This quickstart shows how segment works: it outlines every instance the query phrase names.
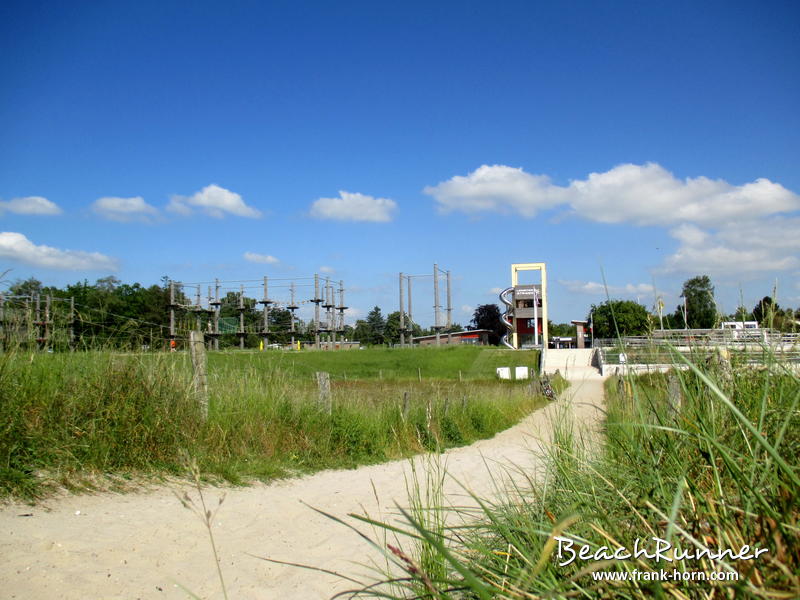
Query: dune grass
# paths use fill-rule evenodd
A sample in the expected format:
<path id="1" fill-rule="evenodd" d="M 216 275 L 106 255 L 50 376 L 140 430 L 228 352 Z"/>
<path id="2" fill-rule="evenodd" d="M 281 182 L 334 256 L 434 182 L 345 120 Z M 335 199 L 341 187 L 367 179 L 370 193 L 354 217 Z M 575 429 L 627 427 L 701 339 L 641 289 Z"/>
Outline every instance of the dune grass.
<path id="1" fill-rule="evenodd" d="M 395 569 L 405 573 L 408 584 L 371 588 L 366 598 L 384 588 L 389 598 L 693 598 L 800 598 L 800 379 L 775 360 L 764 369 L 730 369 L 728 365 L 711 361 L 684 371 L 608 380 L 605 437 L 600 446 L 586 447 L 568 418 L 555 421 L 548 477 L 498 503 L 482 502 L 481 515 L 463 514 L 462 525 L 439 532 L 407 513 L 409 547 L 427 542 L 426 564 L 447 564 L 447 572 L 414 573 L 399 561 Z M 660 560 L 656 557 L 608 558 L 619 547 L 633 551 L 637 541 L 652 553 L 658 544 L 669 543 L 673 547 L 663 555 L 674 558 L 682 553 L 700 554 L 701 559 Z M 748 545 L 751 557 L 757 548 L 768 550 L 756 558 L 714 557 L 702 553 L 729 549 L 738 555 Z M 596 559 L 567 561 L 569 540 L 576 552 L 583 544 Z M 663 568 L 669 579 L 660 582 L 643 573 L 660 573 Z M 429 557 L 431 546 L 439 553 L 439 563 Z"/>
<path id="2" fill-rule="evenodd" d="M 144 476 L 185 476 L 187 455 L 195 461 L 203 477 L 221 479 L 235 484 L 334 467 L 348 468 L 469 443 L 505 429 L 544 402 L 536 388 L 513 382 L 496 382 L 490 377 L 459 382 L 458 370 L 474 363 L 475 353 L 423 349 L 423 360 L 412 355 L 417 350 L 342 352 L 348 373 L 371 374 L 371 378 L 333 377 L 331 410 L 321 408 L 312 372 L 342 360 L 333 353 L 299 353 L 287 356 L 277 353 L 210 355 L 208 372 L 210 403 L 208 418 L 203 421 L 191 388 L 191 365 L 185 353 L 117 354 L 110 352 L 54 353 L 11 352 L 0 356 L 0 495 L 34 499 L 59 486 L 74 489 L 109 485 Z M 450 363 L 450 378 L 417 378 L 416 365 Z M 389 365 L 399 355 L 402 367 L 380 380 L 370 365 Z"/>

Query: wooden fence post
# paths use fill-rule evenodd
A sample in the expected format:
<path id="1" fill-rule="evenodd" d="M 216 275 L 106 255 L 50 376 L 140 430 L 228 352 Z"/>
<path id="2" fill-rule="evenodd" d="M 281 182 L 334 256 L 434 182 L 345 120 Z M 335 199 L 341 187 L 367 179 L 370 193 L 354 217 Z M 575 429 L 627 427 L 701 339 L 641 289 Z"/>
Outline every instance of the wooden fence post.
<path id="1" fill-rule="evenodd" d="M 202 417 L 205 420 L 208 416 L 208 405 L 209 401 L 208 396 L 206 350 L 205 352 L 204 336 L 201 332 L 192 330 L 190 333 L 190 352 L 193 370 L 193 389 L 199 403 Z"/>
<path id="2" fill-rule="evenodd" d="M 316 377 L 318 388 L 318 402 L 320 409 L 325 411 L 328 415 L 332 413 L 331 389 L 330 386 L 330 377 L 328 372 L 316 372 Z"/>
<path id="3" fill-rule="evenodd" d="M 409 391 L 404 391 L 403 395 L 402 410 L 401 415 L 404 422 L 407 421 L 409 409 Z"/>
<path id="4" fill-rule="evenodd" d="M 667 383 L 668 391 L 668 400 L 671 416 L 674 421 L 677 421 L 680 413 L 683 399 L 683 395 L 680 381 L 677 375 L 673 372 L 668 375 Z"/>

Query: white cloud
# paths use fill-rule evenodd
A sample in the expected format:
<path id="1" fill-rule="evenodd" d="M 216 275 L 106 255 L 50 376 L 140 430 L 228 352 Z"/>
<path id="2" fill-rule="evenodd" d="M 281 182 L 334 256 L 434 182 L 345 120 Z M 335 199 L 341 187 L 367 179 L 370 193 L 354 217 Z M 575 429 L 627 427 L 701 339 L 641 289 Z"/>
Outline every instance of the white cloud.
<path id="1" fill-rule="evenodd" d="M 494 295 L 498 295 L 502 292 L 504 288 L 498 287 L 494 287 L 490 289 L 488 293 Z"/>
<path id="2" fill-rule="evenodd" d="M 534 217 L 539 210 L 562 205 L 570 208 L 572 213 L 593 221 L 608 223 L 630 223 L 640 225 L 669 225 L 688 223 L 716 226 L 742 219 L 752 219 L 775 214 L 800 210 L 800 196 L 767 179 L 763 179 L 737 186 L 720 179 L 714 180 L 704 177 L 678 179 L 658 164 L 648 163 L 644 165 L 623 164 L 603 173 L 592 173 L 584 180 L 573 181 L 567 186 L 555 186 L 546 175 L 530 175 L 521 169 L 500 165 L 482 166 L 466 176 L 456 176 L 435 186 L 425 187 L 424 192 L 434 197 L 443 212 L 461 211 L 468 213 L 486 212 L 515 213 L 525 217 Z"/>
<path id="3" fill-rule="evenodd" d="M 0 258 L 10 259 L 30 266 L 62 270 L 90 270 L 109 271 L 113 272 L 118 270 L 118 264 L 117 260 L 97 252 L 90 252 L 70 250 L 63 250 L 43 245 L 36 245 L 23 234 L 14 232 L 0 232 Z"/>
<path id="4" fill-rule="evenodd" d="M 318 270 L 322 273 L 331 274 L 335 273 L 335 269 L 333 267 L 327 266 L 321 266 Z"/>
<path id="5" fill-rule="evenodd" d="M 0 201 L 0 215 L 5 211 L 12 213 L 23 215 L 27 215 L 48 216 L 61 214 L 63 210 L 51 201 L 46 198 L 38 196 L 25 197 L 15 198 L 9 201 Z"/>
<path id="6" fill-rule="evenodd" d="M 460 211 L 468 213 L 485 212 L 516 213 L 526 217 L 533 217 L 541 210 L 553 207 L 565 201 L 566 190 L 552 184 L 546 175 L 531 175 L 518 168 L 501 165 L 483 165 L 466 176 L 455 176 L 434 186 L 426 186 L 422 192 L 435 198 L 441 212 L 445 213 Z"/>
<path id="7" fill-rule="evenodd" d="M 472 315 L 474 312 L 474 307 L 473 307 L 469 305 L 465 304 L 461 306 L 461 309 L 462 313 Z"/>
<path id="8" fill-rule="evenodd" d="M 131 222 L 135 221 L 150 222 L 159 215 L 159 211 L 153 206 L 145 202 L 143 198 L 138 196 L 129 198 L 115 197 L 103 197 L 96 200 L 91 207 L 93 212 L 106 219 L 119 222 Z"/>
<path id="9" fill-rule="evenodd" d="M 694 225 L 688 224 L 682 224 L 671 230 L 670 233 L 674 238 L 685 244 L 692 245 L 699 245 L 705 243 L 709 237 L 709 233 L 701 229 Z"/>
<path id="10" fill-rule="evenodd" d="M 602 283 L 589 281 L 569 280 L 559 280 L 558 282 L 565 287 L 571 292 L 591 295 L 628 296 L 635 296 L 652 295 L 654 291 L 653 285 L 644 283 L 634 284 L 629 283 L 622 286 L 606 285 Z"/>
<path id="11" fill-rule="evenodd" d="M 267 255 L 250 252 L 248 251 L 243 254 L 244 259 L 250 262 L 264 264 L 276 264 L 280 262 L 277 258 L 271 255 Z"/>
<path id="12" fill-rule="evenodd" d="M 711 225 L 719 225 L 743 218 L 749 219 L 800 209 L 800 197 L 780 185 L 763 178 L 737 187 L 720 179 L 714 180 L 704 177 L 678 179 L 658 164 L 649 163 L 643 166 L 630 164 L 620 165 L 604 173 L 593 173 L 584 181 L 574 181 L 570 186 L 570 203 L 576 213 L 591 220 L 610 223 L 628 222 L 641 225 L 659 225 L 679 223 L 693 223 Z"/>
<path id="13" fill-rule="evenodd" d="M 672 229 L 669 233 L 680 242 L 678 249 L 666 259 L 661 272 L 695 273 L 700 272 L 712 275 L 735 275 L 749 277 L 771 271 L 782 271 L 800 267 L 800 237 L 797 233 L 800 229 L 800 218 L 775 217 L 770 219 L 744 220 L 725 225 L 716 231 L 706 231 L 690 226 L 683 226 Z"/>
<path id="14" fill-rule="evenodd" d="M 193 208 L 199 209 L 206 214 L 215 218 L 222 218 L 227 214 L 250 218 L 259 218 L 262 213 L 258 210 L 246 204 L 240 195 L 212 183 L 190 197 L 174 195 L 167 206 L 168 211 L 181 215 L 189 215 L 193 213 Z"/>
<path id="15" fill-rule="evenodd" d="M 352 193 L 345 191 L 339 191 L 340 198 L 319 198 L 311 204 L 310 215 L 315 218 L 348 221 L 381 222 L 387 222 L 391 221 L 398 205 L 393 200 L 385 198 L 378 198 L 358 193 Z"/>

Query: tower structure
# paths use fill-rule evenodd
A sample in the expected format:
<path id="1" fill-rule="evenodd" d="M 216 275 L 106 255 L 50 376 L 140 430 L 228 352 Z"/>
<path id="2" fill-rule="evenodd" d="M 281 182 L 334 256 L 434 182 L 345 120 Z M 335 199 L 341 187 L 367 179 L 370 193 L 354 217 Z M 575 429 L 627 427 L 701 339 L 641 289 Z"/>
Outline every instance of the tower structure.
<path id="1" fill-rule="evenodd" d="M 548 320 L 546 263 L 517 263 L 511 265 L 511 286 L 501 292 L 500 299 L 506 307 L 506 313 L 501 317 L 508 331 L 502 338 L 503 344 L 512 349 L 531 348 L 539 348 L 546 349 L 548 342 Z M 540 283 L 528 284 L 519 284 L 519 274 L 524 271 L 538 271 L 541 277 Z"/>

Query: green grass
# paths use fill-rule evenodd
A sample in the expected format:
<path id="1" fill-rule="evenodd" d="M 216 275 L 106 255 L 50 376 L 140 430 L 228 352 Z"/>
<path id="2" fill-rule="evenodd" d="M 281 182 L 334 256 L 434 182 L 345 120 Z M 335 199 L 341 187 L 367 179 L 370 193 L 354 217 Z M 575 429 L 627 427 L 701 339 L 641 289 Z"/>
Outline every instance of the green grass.
<path id="1" fill-rule="evenodd" d="M 447 563 L 447 571 L 416 574 L 397 564 L 408 575 L 407 593 L 399 592 L 397 584 L 385 586 L 389 598 L 416 597 L 424 581 L 429 597 L 444 598 L 793 598 L 800 598 L 800 378 L 774 360 L 767 369 L 731 369 L 725 363 L 707 364 L 685 371 L 608 380 L 605 438 L 600 446 L 586 447 L 579 434 L 563 418 L 554 424 L 554 442 L 548 456 L 549 472 L 545 481 L 530 480 L 530 489 L 511 494 L 510 502 L 483 503 L 481 515 L 465 514 L 464 524 L 441 533 L 408 514 L 408 535 L 414 548 L 422 538 L 438 549 L 439 562 L 427 555 L 427 564 Z M 653 536 L 668 541 L 678 550 L 764 548 L 769 552 L 756 560 L 705 559 L 664 563 L 641 556 L 639 560 L 577 561 L 565 566 L 557 565 L 555 536 L 566 536 L 594 552 L 601 548 L 633 548 L 637 538 L 653 549 Z M 663 569 L 698 573 L 707 578 L 713 573 L 737 573 L 738 581 L 633 581 L 599 582 L 592 577 L 594 571 L 625 573 Z"/>
<path id="2" fill-rule="evenodd" d="M 466 371 L 480 355 L 480 350 L 455 348 L 436 350 L 370 350 L 333 353 L 210 353 L 208 375 L 210 398 L 208 418 L 203 421 L 191 388 L 191 366 L 187 354 L 43 353 L 8 353 L 0 356 L 0 496 L 38 498 L 57 486 L 78 489 L 151 476 L 186 475 L 187 459 L 195 461 L 203 477 L 241 483 L 254 479 L 263 480 L 332 467 L 353 467 L 469 443 L 508 428 L 544 401 L 519 382 L 495 382 L 493 369 L 471 374 L 469 381 L 458 381 L 458 370 Z M 332 400 L 330 412 L 320 407 L 313 371 L 328 369 L 332 372 Z M 417 380 L 416 366 L 424 368 L 422 382 Z M 383 380 L 373 368 L 386 369 Z"/>
<path id="3" fill-rule="evenodd" d="M 496 366 L 528 366 L 534 369 L 538 363 L 538 351 L 517 352 L 509 350 L 464 345 L 438 348 L 369 348 L 364 350 L 287 352 L 278 350 L 261 352 L 249 352 L 229 351 L 208 354 L 210 368 L 230 368 L 277 366 L 289 376 L 297 379 L 312 378 L 316 371 L 328 371 L 333 379 L 373 379 L 402 380 L 422 379 L 458 380 L 460 371 L 462 380 L 494 379 Z"/>

